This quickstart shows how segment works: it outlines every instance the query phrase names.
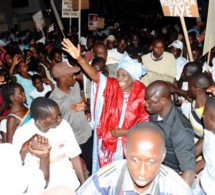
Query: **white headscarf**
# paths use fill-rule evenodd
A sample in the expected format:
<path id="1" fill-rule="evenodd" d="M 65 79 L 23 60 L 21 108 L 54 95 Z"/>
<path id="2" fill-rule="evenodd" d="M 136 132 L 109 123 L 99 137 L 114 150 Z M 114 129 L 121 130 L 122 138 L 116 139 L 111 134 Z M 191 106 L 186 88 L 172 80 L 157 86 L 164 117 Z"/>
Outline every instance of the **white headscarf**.
<path id="1" fill-rule="evenodd" d="M 119 63 L 117 68 L 117 72 L 119 69 L 123 69 L 125 70 L 129 73 L 133 80 L 133 81 L 138 80 L 140 80 L 141 77 L 147 73 L 147 71 L 145 67 L 135 59 L 132 59 L 128 56 L 124 56 Z"/>

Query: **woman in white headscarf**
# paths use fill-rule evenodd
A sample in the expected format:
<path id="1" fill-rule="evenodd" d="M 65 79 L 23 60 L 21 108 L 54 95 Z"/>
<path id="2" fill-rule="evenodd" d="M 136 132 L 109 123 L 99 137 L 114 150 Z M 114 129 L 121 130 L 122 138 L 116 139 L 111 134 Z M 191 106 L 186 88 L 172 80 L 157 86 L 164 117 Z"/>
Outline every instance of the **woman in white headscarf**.
<path id="1" fill-rule="evenodd" d="M 98 72 L 83 59 L 80 55 L 80 45 L 76 48 L 67 38 L 62 42 L 63 50 L 67 51 L 72 57 L 76 59 L 88 75 L 94 82 L 92 90 L 91 105 L 91 117 L 93 118 L 94 124 L 93 128 L 94 130 L 93 171 L 94 174 L 97 170 L 105 165 L 110 163 L 115 160 L 123 159 L 124 156 L 123 149 L 126 139 L 126 135 L 129 129 L 135 124 L 141 122 L 148 121 L 149 116 L 145 109 L 145 86 L 139 80 L 146 72 L 146 70 L 141 63 L 127 56 L 122 58 L 122 59 L 118 65 L 117 72 L 117 79 L 109 78 Z"/>

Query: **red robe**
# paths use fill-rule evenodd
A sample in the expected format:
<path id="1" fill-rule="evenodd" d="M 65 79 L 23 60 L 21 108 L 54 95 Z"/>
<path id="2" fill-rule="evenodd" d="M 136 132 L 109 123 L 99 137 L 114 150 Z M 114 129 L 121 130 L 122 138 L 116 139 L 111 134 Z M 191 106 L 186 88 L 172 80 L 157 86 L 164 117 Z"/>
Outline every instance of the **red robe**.
<path id="1" fill-rule="evenodd" d="M 103 94 L 105 99 L 100 119 L 100 123 L 97 127 L 97 133 L 98 139 L 102 137 L 102 146 L 101 150 L 105 153 L 111 155 L 116 152 L 117 142 L 118 138 L 113 137 L 111 134 L 110 129 L 118 129 L 121 114 L 123 105 L 123 92 L 118 83 L 116 79 L 111 78 L 107 78 L 107 84 Z M 145 109 L 145 88 L 144 84 L 138 81 L 134 81 L 130 94 L 127 105 L 125 113 L 124 121 L 122 127 L 123 130 L 127 130 L 131 128 L 135 124 L 149 120 L 149 115 Z M 122 140 L 124 145 L 126 141 L 126 136 L 123 136 Z"/>

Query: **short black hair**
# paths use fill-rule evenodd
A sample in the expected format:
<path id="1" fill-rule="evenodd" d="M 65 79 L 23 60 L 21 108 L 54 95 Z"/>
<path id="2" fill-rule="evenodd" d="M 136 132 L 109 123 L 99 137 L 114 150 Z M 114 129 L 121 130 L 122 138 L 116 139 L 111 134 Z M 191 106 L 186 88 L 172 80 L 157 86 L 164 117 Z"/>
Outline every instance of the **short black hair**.
<path id="1" fill-rule="evenodd" d="M 126 36 L 122 36 L 117 38 L 118 43 L 122 41 L 123 39 L 127 44 L 128 42 L 128 38 Z"/>
<path id="2" fill-rule="evenodd" d="M 187 70 L 190 74 L 194 74 L 200 72 L 202 72 L 202 66 L 200 62 L 189 62 L 185 64 L 184 69 L 188 69 Z"/>
<path id="3" fill-rule="evenodd" d="M 38 79 L 42 80 L 42 77 L 38 74 L 34 74 L 31 78 L 33 84 L 35 80 Z"/>
<path id="4" fill-rule="evenodd" d="M 206 102 L 205 107 L 206 105 L 208 109 L 209 108 L 212 112 L 213 111 L 214 114 L 215 112 L 215 96 L 212 96 L 208 98 Z"/>
<path id="5" fill-rule="evenodd" d="M 50 57 L 52 61 L 53 59 L 55 54 L 58 53 L 61 55 L 62 53 L 63 52 L 59 49 L 53 49 L 50 54 Z"/>
<path id="6" fill-rule="evenodd" d="M 23 89 L 24 92 L 24 89 L 23 88 L 19 83 L 11 82 L 9 83 L 8 83 L 2 86 L 2 97 L 5 104 L 7 108 L 9 108 L 12 102 L 10 96 L 14 95 L 15 93 L 15 88 L 18 88 L 19 87 Z"/>
<path id="7" fill-rule="evenodd" d="M 196 88 L 205 89 L 205 90 L 213 84 L 212 78 L 206 73 L 198 72 L 200 73 L 193 74 L 190 78 L 188 82 L 191 82 Z"/>
<path id="8" fill-rule="evenodd" d="M 101 63 L 105 64 L 105 60 L 103 58 L 99 57 L 95 57 L 92 61 L 91 66 L 92 64 L 92 66 L 96 64 Z"/>
<path id="9" fill-rule="evenodd" d="M 53 100 L 46 97 L 38 97 L 33 100 L 30 108 L 30 112 L 32 116 L 32 117 L 36 122 L 39 119 L 43 119 L 47 117 L 51 112 L 51 110 L 50 109 L 54 107 L 58 107 L 58 104 Z"/>
<path id="10" fill-rule="evenodd" d="M 152 41 L 152 45 L 153 45 L 157 42 L 162 42 L 165 47 L 165 43 L 163 39 L 161 38 L 154 38 Z"/>
<path id="11" fill-rule="evenodd" d="M 126 147 L 128 148 L 128 140 L 129 140 L 131 135 L 135 132 L 150 133 L 158 134 L 161 138 L 162 140 L 162 144 L 165 149 L 165 137 L 163 132 L 159 126 L 151 122 L 141 122 L 136 124 L 132 127 L 131 128 L 128 132 L 127 137 Z"/>

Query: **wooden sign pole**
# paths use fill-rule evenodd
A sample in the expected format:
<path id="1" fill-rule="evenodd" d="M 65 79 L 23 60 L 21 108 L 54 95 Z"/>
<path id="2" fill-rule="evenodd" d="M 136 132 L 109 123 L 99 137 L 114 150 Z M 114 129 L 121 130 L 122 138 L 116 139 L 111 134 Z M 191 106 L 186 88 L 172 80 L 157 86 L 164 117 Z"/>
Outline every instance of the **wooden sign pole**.
<path id="1" fill-rule="evenodd" d="M 50 0 L 51 5 L 56 19 L 59 27 L 61 31 L 64 38 L 65 38 L 65 35 L 63 31 L 64 27 L 63 29 L 63 25 L 61 21 L 58 13 L 55 5 L 53 0 Z"/>
<path id="2" fill-rule="evenodd" d="M 193 58 L 191 49 L 189 40 L 186 26 L 185 21 L 183 16 L 180 16 L 180 19 L 182 26 L 184 34 L 187 47 L 189 58 L 191 63 L 192 61 L 193 63 Z"/>
<path id="3" fill-rule="evenodd" d="M 207 73 L 209 70 L 209 64 L 211 53 L 211 49 L 212 47 L 213 37 L 211 33 L 210 38 L 209 49 L 208 54 L 206 68 Z"/>
<path id="4" fill-rule="evenodd" d="M 45 35 L 42 27 L 41 30 L 43 37 L 45 37 Z"/>
<path id="5" fill-rule="evenodd" d="M 80 41 L 81 35 L 81 0 L 79 0 L 79 21 L 78 25 L 79 31 L 78 30 L 79 34 L 78 32 L 78 38 Z"/>
<path id="6" fill-rule="evenodd" d="M 69 18 L 69 33 L 73 32 L 72 31 L 72 18 Z"/>

